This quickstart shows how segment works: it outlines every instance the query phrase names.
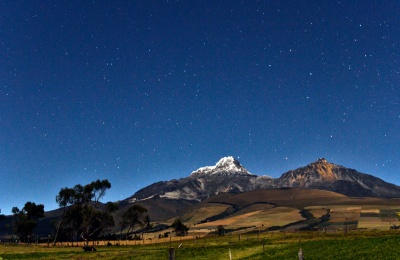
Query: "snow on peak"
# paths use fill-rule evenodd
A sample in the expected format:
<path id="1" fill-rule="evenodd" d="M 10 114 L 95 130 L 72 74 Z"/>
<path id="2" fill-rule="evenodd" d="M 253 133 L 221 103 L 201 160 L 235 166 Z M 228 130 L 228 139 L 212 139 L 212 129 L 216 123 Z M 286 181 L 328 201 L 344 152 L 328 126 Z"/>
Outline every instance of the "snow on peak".
<path id="1" fill-rule="evenodd" d="M 233 157 L 231 156 L 227 156 L 229 157 L 224 157 L 219 160 L 216 164 L 215 166 L 210 166 L 202 167 L 195 171 L 191 173 L 192 177 L 194 175 L 228 175 L 232 174 L 245 175 L 250 175 L 250 174 L 240 163 L 240 162 Z"/>
<path id="2" fill-rule="evenodd" d="M 229 157 L 224 157 L 219 160 L 215 166 L 215 168 L 229 170 L 235 171 L 244 169 L 243 168 L 243 167 L 238 160 L 231 156 L 227 156 Z"/>

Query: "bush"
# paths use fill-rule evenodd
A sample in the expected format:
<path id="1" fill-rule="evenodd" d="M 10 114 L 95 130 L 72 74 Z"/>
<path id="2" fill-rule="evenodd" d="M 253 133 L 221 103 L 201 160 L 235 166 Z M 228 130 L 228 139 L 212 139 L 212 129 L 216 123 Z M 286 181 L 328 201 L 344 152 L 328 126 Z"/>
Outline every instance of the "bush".
<path id="1" fill-rule="evenodd" d="M 180 219 L 181 218 L 177 218 L 171 226 L 172 227 L 173 227 L 175 232 L 177 236 L 183 236 L 187 235 L 189 229 L 190 228 L 185 225 L 184 225 Z"/>

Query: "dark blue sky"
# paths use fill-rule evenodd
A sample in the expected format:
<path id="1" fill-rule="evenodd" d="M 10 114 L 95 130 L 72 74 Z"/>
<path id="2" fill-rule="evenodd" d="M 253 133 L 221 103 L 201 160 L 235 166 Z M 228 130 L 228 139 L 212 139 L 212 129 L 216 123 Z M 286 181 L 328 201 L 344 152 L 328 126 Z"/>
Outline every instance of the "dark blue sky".
<path id="1" fill-rule="evenodd" d="M 371 174 L 399 185 L 400 163 L 400 89 L 400 2 L 395 0 L 381 1 L 277 1 L 33 1 L 1 1 L 0 7 L 0 206 L 2 213 L 9 214 L 13 206 L 22 207 L 27 200 L 45 204 L 47 210 L 55 208 L 55 197 L 61 188 L 107 178 L 113 184 L 104 201 L 124 199 L 143 187 L 157 181 L 185 177 L 198 167 L 213 165 L 223 156 L 235 156 L 251 173 L 278 177 L 284 172 L 307 164 L 325 156 L 328 161 Z"/>

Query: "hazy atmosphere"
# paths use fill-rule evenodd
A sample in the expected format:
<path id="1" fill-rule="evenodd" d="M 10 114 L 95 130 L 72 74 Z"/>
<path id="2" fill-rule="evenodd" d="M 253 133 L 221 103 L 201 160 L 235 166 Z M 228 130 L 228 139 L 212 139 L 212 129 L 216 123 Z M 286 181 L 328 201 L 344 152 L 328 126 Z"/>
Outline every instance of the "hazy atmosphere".
<path id="1" fill-rule="evenodd" d="M 97 179 L 108 179 L 112 186 L 103 201 L 115 201 L 127 198 L 139 189 L 158 181 L 185 177 L 200 167 L 214 164 L 223 156 L 234 156 L 253 174 L 278 177 L 283 173 L 324 157 L 330 162 L 359 170 L 400 186 L 400 160 L 400 63 L 400 1 L 376 1 L 103 1 L 0 1 L 0 213 L 9 215 L 13 206 L 21 207 L 28 201 L 44 204 L 45 210 L 56 209 L 55 197 L 61 188 L 88 183 Z"/>

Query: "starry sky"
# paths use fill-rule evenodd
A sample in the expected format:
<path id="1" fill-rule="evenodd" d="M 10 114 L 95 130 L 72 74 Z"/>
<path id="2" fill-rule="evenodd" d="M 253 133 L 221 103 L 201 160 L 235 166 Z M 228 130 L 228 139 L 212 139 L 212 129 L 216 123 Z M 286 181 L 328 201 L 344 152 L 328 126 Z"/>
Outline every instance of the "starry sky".
<path id="1" fill-rule="evenodd" d="M 354 0 L 233 1 L 229 0 L 167 1 L 77 1 L 20 0 L 0 2 L 0 205 L 3 214 L 10 214 L 13 206 L 21 207 L 28 201 L 45 204 L 45 211 L 56 208 L 55 196 L 61 188 L 88 183 L 97 179 L 107 179 L 113 184 L 103 201 L 115 201 L 127 198 L 139 189 L 157 181 L 186 177 L 199 167 L 215 164 L 222 156 L 234 156 L 253 174 L 278 177 L 285 172 L 308 164 L 324 156 L 328 161 L 374 175 L 386 181 L 400 185 L 400 104 L 400 1 Z"/>

